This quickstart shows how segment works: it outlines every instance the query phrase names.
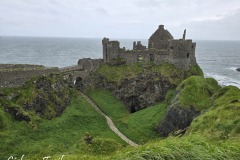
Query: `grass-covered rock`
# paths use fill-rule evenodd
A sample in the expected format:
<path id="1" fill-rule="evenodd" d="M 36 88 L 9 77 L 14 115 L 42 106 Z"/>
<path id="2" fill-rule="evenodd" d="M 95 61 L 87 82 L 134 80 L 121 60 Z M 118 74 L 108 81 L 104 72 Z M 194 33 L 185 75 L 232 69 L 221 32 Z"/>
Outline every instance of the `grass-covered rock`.
<path id="1" fill-rule="evenodd" d="M 103 88 L 112 91 L 116 97 L 123 101 L 128 108 L 130 112 L 135 112 L 153 105 L 164 100 L 168 91 L 174 89 L 185 79 L 190 76 L 194 75 L 203 76 L 202 71 L 198 65 L 194 66 L 187 71 L 185 71 L 169 63 L 165 63 L 157 65 L 152 63 L 136 63 L 132 64 L 127 64 L 115 66 L 112 66 L 108 64 L 103 64 L 96 72 L 91 79 L 95 82 L 89 85 L 94 88 Z"/>
<path id="2" fill-rule="evenodd" d="M 198 65 L 196 65 L 192 67 L 187 71 L 185 71 L 173 65 L 168 63 L 164 63 L 157 65 L 153 63 L 143 63 L 145 64 L 139 63 L 135 63 L 131 64 L 126 64 L 113 66 L 108 64 L 103 64 L 96 72 L 96 74 L 101 75 L 107 82 L 114 83 L 119 86 L 123 80 L 127 78 L 127 79 L 136 78 L 139 74 L 144 73 L 145 75 L 154 73 L 158 73 L 169 80 L 172 84 L 176 85 L 176 86 L 182 82 L 182 80 L 191 76 L 203 76 L 203 73 L 201 69 Z"/>
<path id="3" fill-rule="evenodd" d="M 183 81 L 176 89 L 174 98 L 172 100 L 164 119 L 160 124 L 157 129 L 159 133 L 163 136 L 167 136 L 171 133 L 178 130 L 182 130 L 180 132 L 184 133 L 186 128 L 190 125 L 193 119 L 200 114 L 202 110 L 209 108 L 212 106 L 213 102 L 212 96 L 220 87 L 216 81 L 217 80 L 215 80 L 211 78 L 206 78 L 206 79 L 200 76 L 193 76 Z"/>
<path id="4" fill-rule="evenodd" d="M 0 98 L 0 106 L 4 111 L 10 113 L 17 121 L 35 122 L 39 119 L 43 118 L 47 119 L 51 119 L 55 117 L 60 116 L 62 112 L 63 112 L 70 101 L 70 90 L 68 86 L 60 76 L 41 76 L 39 77 L 33 78 L 29 81 L 25 83 L 22 87 L 16 88 L 8 88 L 2 89 L 2 95 Z"/>
<path id="5" fill-rule="evenodd" d="M 22 155 L 25 155 L 24 159 L 43 159 L 43 157 L 48 156 L 55 157 L 56 160 L 63 155 L 65 155 L 64 159 L 68 159 L 72 155 L 77 155 L 78 159 L 83 159 L 83 157 L 88 157 L 95 156 L 100 157 L 103 155 L 109 155 L 127 145 L 108 127 L 106 120 L 83 98 L 76 92 L 72 92 L 71 95 L 71 102 L 60 116 L 50 120 L 42 119 L 38 122 L 38 127 L 32 128 L 24 121 L 17 121 L 10 116 L 9 113 L 3 111 L 3 108 L 0 108 L 0 116 L 4 118 L 4 124 L 5 128 L 0 129 L 0 155 L 1 159 L 7 159 L 11 156 L 17 157 L 20 160 Z M 86 133 L 89 133 L 93 138 L 93 145 L 86 147 L 84 140 Z"/>
<path id="6" fill-rule="evenodd" d="M 208 110 L 200 116 L 194 120 L 188 131 L 188 133 L 196 133 L 203 134 L 209 137 L 213 138 L 217 138 L 226 139 L 240 136 L 240 89 L 236 87 L 231 86 L 227 86 L 220 89 L 212 96 L 213 106 Z"/>

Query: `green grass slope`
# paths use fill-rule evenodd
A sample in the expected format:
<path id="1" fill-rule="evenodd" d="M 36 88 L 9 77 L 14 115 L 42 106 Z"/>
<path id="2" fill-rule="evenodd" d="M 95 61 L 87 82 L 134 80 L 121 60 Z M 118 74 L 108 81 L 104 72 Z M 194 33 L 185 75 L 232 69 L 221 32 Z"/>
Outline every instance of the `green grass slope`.
<path id="1" fill-rule="evenodd" d="M 122 150 L 118 152 L 114 155 L 108 158 L 110 159 L 119 160 L 140 160 L 138 159 L 155 160 L 208 160 L 238 160 L 240 156 L 240 139 L 228 141 L 211 141 L 199 135 L 189 136 L 180 138 L 178 137 L 170 137 L 166 139 L 154 142 L 152 142 L 138 148 L 127 148 Z"/>
<path id="2" fill-rule="evenodd" d="M 148 108 L 131 114 L 129 112 L 122 102 L 117 99 L 111 92 L 105 90 L 99 89 L 97 90 L 92 90 L 88 92 L 88 94 L 98 105 L 100 107 L 102 111 L 112 118 L 115 124 L 119 130 L 129 138 L 137 143 L 142 144 L 143 144 L 150 140 L 154 140 L 160 136 L 156 133 L 155 129 L 158 123 L 159 123 L 166 112 L 167 106 L 166 104 L 162 103 L 157 104 Z"/>
<path id="3" fill-rule="evenodd" d="M 1 159 L 6 159 L 10 156 L 18 157 L 22 155 L 26 155 L 25 158 L 42 159 L 41 157 L 55 155 L 66 155 L 66 157 L 76 155 L 93 155 L 97 155 L 99 156 L 113 153 L 116 150 L 126 145 L 122 140 L 111 131 L 107 125 L 105 118 L 95 111 L 90 104 L 81 97 L 75 93 L 69 105 L 61 116 L 51 120 L 40 119 L 38 127 L 33 129 L 24 121 L 20 122 L 14 120 L 10 115 L 3 111 L 2 106 L 0 109 L 0 155 Z M 85 144 L 84 138 L 87 131 L 93 138 L 93 144 Z"/>
<path id="4" fill-rule="evenodd" d="M 200 76 L 193 76 L 183 81 L 176 89 L 177 94 L 176 97 L 177 98 L 179 99 L 180 105 L 186 108 L 192 107 L 193 105 L 196 110 L 200 111 L 204 109 L 208 108 L 212 106 L 213 101 L 211 98 L 211 97 L 220 87 L 217 82 L 217 81 L 212 78 L 204 78 Z"/>
<path id="5" fill-rule="evenodd" d="M 236 87 L 231 86 L 227 86 L 220 89 L 212 96 L 213 103 L 213 107 L 212 107 L 203 114 L 197 118 L 193 122 L 188 132 L 191 133 L 200 133 L 212 138 L 229 139 L 237 137 L 238 140 L 240 137 L 240 89 Z"/>
<path id="6" fill-rule="evenodd" d="M 147 144 L 135 149 L 124 149 L 118 152 L 113 156 L 108 159 L 158 159 L 163 160 L 167 159 L 176 160 L 188 160 L 197 159 L 201 160 L 210 159 L 226 160 L 224 159 L 238 160 L 240 156 L 240 88 L 229 86 L 218 89 L 219 88 L 215 81 L 211 79 L 205 79 L 200 82 L 196 76 L 192 78 L 188 79 L 182 84 L 188 85 L 194 83 L 194 81 L 206 85 L 211 85 L 206 88 L 211 88 L 207 93 L 203 86 L 201 90 L 192 90 L 199 94 L 204 93 L 210 95 L 211 102 L 208 109 L 204 109 L 205 108 L 203 104 L 207 104 L 209 103 L 201 102 L 204 95 L 199 95 L 199 100 L 195 102 L 192 99 L 195 93 L 191 92 L 193 94 L 187 94 L 188 96 L 183 98 L 189 99 L 183 101 L 186 106 L 194 102 L 199 106 L 199 109 L 203 108 L 202 114 L 192 122 L 185 135 L 178 137 L 171 137 L 153 142 L 147 143 Z M 195 88 L 194 85 L 186 86 L 192 89 Z M 185 96 L 183 92 L 181 96 Z M 209 83 L 204 83 L 205 80 Z"/>

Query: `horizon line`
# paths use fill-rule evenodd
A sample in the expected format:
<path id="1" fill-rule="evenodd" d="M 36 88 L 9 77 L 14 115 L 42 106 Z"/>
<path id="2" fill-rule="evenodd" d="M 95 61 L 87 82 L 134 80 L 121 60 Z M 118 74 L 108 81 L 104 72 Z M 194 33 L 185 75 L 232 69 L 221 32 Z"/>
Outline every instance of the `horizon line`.
<path id="1" fill-rule="evenodd" d="M 23 35 L 0 35 L 0 38 L 7 37 L 17 37 L 32 38 L 65 38 L 80 39 L 102 39 L 105 37 L 99 38 L 101 37 L 81 37 L 71 36 L 73 37 L 69 36 L 33 36 L 25 35 L 27 36 Z M 191 39 L 194 41 L 240 41 L 240 39 Z M 124 40 L 148 40 L 148 38 L 124 38 L 114 37 L 110 39 L 117 40 L 117 39 Z"/>

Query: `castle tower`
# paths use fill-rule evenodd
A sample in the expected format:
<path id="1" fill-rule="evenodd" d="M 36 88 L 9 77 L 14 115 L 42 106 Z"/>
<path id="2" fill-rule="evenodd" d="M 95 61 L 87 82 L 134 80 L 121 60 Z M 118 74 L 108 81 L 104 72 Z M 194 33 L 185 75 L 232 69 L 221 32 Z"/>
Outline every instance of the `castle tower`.
<path id="1" fill-rule="evenodd" d="M 173 38 L 173 36 L 169 33 L 170 32 L 164 29 L 164 25 L 159 25 L 158 29 L 155 31 L 149 39 L 148 46 L 148 48 L 153 48 L 161 50 L 162 49 L 167 49 L 168 47 L 168 40 L 172 40 Z"/>
<path id="2" fill-rule="evenodd" d="M 109 39 L 105 37 L 104 37 L 102 41 L 103 49 L 103 62 L 107 62 L 109 58 L 108 53 L 107 44 L 109 43 Z"/>
<path id="3" fill-rule="evenodd" d="M 136 41 L 134 41 L 133 44 L 133 51 L 135 49 L 136 45 Z"/>

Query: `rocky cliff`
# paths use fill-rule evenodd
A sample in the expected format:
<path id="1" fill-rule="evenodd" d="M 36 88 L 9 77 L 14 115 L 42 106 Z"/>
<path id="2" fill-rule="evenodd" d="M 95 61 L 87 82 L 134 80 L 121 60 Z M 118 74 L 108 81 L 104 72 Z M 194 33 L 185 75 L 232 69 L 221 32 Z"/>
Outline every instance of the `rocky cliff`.
<path id="1" fill-rule="evenodd" d="M 114 95 L 124 102 L 129 109 L 130 112 L 134 112 L 150 106 L 155 104 L 164 100 L 168 91 L 173 89 L 177 87 L 183 80 L 192 75 L 204 75 L 198 65 L 193 67 L 189 71 L 185 71 L 174 66 L 170 64 L 166 63 L 160 65 L 156 65 L 151 63 L 140 64 L 139 62 L 135 64 L 125 64 L 116 66 L 112 66 L 108 64 L 103 65 L 89 78 L 85 80 L 84 84 L 87 84 L 88 87 L 103 88 L 112 91 Z"/>
<path id="2" fill-rule="evenodd" d="M 157 128 L 157 130 L 161 135 L 165 137 L 172 133 L 176 135 L 184 133 L 193 120 L 195 118 L 200 115 L 201 111 L 202 111 L 211 107 L 213 103 L 213 101 L 211 97 L 220 87 L 216 81 L 215 79 L 209 78 L 206 79 L 200 76 L 193 76 L 185 80 L 176 88 L 175 93 L 170 103 L 169 103 L 167 112 L 164 118 L 161 122 Z"/>

